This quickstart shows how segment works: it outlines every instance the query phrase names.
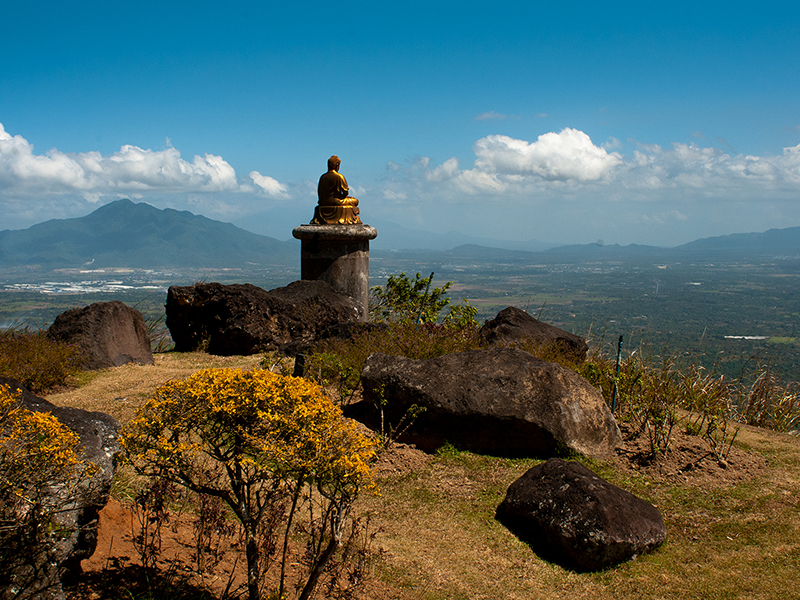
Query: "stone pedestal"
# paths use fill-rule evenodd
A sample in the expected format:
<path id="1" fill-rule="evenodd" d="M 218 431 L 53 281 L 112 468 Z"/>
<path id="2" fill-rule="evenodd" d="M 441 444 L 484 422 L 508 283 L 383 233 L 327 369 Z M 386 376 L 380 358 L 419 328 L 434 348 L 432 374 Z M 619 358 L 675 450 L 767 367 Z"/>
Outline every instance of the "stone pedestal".
<path id="1" fill-rule="evenodd" d="M 327 282 L 338 291 L 356 299 L 361 307 L 361 321 L 368 321 L 369 285 L 369 241 L 377 236 L 377 229 L 365 224 L 356 225 L 302 225 L 294 229 L 292 233 L 295 238 L 301 240 L 301 279 L 306 280 L 322 280 Z"/>

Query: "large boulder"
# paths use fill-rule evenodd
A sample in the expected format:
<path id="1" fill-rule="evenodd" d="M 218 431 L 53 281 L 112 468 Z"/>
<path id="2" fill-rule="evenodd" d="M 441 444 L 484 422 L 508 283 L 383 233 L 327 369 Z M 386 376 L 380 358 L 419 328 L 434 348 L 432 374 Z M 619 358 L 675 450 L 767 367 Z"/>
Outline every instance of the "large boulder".
<path id="1" fill-rule="evenodd" d="M 480 334 L 488 343 L 506 346 L 513 346 L 526 343 L 556 352 L 568 355 L 581 363 L 586 357 L 588 346 L 584 339 L 576 335 L 536 319 L 525 312 L 515 307 L 507 307 L 498 313 L 494 320 L 486 321 L 480 330 Z"/>
<path id="2" fill-rule="evenodd" d="M 581 464 L 557 459 L 551 459 L 532 468 L 509 487 L 505 498 L 496 511 L 497 518 L 544 557 L 572 569 L 583 571 L 594 571 L 631 559 L 642 553 L 654 550 L 666 539 L 666 530 L 661 514 L 655 506 L 606 481 Z"/>
<path id="3" fill-rule="evenodd" d="M 368 357 L 362 375 L 365 400 L 375 406 L 385 402 L 387 417 L 396 423 L 414 403 L 425 408 L 412 431 L 418 445 L 433 447 L 446 441 L 469 450 L 507 455 L 537 455 L 552 456 L 566 447 L 591 457 L 606 458 L 622 443 L 620 431 L 600 392 L 575 372 L 559 365 L 541 360 L 520 349 L 491 347 L 427 360 L 416 360 L 376 353 Z"/>
<path id="4" fill-rule="evenodd" d="M 359 304 L 351 297 L 338 293 L 327 282 L 303 280 L 294 282 L 285 287 L 267 291 L 250 284 L 223 285 L 219 283 L 202 283 L 184 287 L 173 286 L 169 288 L 166 306 L 166 323 L 178 351 L 191 351 L 201 348 L 215 355 L 248 355 L 270 350 L 282 349 L 293 355 L 318 338 L 321 333 L 334 325 L 359 320 Z"/>
<path id="5" fill-rule="evenodd" d="M 48 486 L 48 494 L 53 505 L 61 508 L 54 516 L 54 525 L 59 535 L 41 543 L 47 547 L 29 548 L 34 559 L 22 563 L 14 573 L 4 573 L 0 578 L 9 582 L 8 587 L 0 585 L 0 598 L 17 597 L 9 590 L 27 588 L 24 597 L 60 600 L 64 598 L 61 579 L 80 571 L 80 561 L 90 557 L 96 548 L 99 512 L 108 502 L 111 484 L 115 469 L 114 458 L 119 449 L 118 436 L 119 423 L 110 415 L 67 407 L 59 407 L 31 393 L 14 379 L 0 378 L 0 383 L 21 394 L 21 407 L 36 412 L 50 413 L 80 437 L 81 460 L 94 465 L 93 469 L 73 487 Z"/>
<path id="6" fill-rule="evenodd" d="M 89 306 L 69 310 L 59 315 L 48 330 L 48 336 L 80 347 L 83 357 L 83 368 L 91 370 L 120 366 L 128 363 L 149 364 L 154 363 L 149 334 L 142 314 L 137 310 L 119 301 L 93 303 Z"/>

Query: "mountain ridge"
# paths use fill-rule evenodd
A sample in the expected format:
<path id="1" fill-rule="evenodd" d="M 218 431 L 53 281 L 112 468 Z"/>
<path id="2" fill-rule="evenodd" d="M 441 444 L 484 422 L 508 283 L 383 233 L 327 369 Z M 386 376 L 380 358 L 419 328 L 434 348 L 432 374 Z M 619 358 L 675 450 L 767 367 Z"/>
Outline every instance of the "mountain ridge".
<path id="1" fill-rule="evenodd" d="M 186 211 L 159 209 L 145 203 L 122 199 L 102 206 L 86 216 L 70 219 L 51 219 L 22 230 L 0 230 L 0 266 L 40 265 L 49 269 L 90 265 L 94 268 L 115 266 L 143 268 L 160 267 L 228 267 L 245 264 L 295 266 L 300 252 L 296 240 L 282 241 Z M 536 250 L 501 248 L 474 243 L 493 241 L 485 238 L 472 238 L 452 232 L 441 237 L 455 243 L 467 241 L 444 250 L 426 248 L 399 250 L 381 249 L 379 243 L 372 246 L 374 256 L 414 256 L 423 251 L 427 259 L 451 260 L 530 262 L 561 262 L 607 260 L 646 261 L 689 260 L 742 260 L 767 257 L 800 258 L 800 226 L 757 233 L 740 233 L 700 239 L 672 248 L 632 244 L 625 246 L 595 243 L 566 245 Z M 412 230 L 398 226 L 403 234 Z"/>
<path id="2" fill-rule="evenodd" d="M 75 267 L 90 264 L 95 268 L 112 266 L 129 267 L 218 267 L 247 263 L 265 264 L 284 263 L 297 260 L 297 243 L 283 242 L 185 211 L 170 209 L 160 210 L 148 204 L 122 199 L 102 206 L 84 217 L 48 220 L 24 230 L 0 230 L 0 265 L 7 266 L 38 264 L 52 268 Z"/>

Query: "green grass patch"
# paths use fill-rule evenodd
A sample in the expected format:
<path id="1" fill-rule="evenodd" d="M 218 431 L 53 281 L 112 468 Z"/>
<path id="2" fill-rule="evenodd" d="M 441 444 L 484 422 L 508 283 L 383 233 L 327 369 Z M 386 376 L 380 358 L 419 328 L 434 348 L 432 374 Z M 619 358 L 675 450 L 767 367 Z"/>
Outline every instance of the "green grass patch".
<path id="1" fill-rule="evenodd" d="M 789 337 L 773 336 L 768 339 L 768 343 L 775 344 L 792 344 L 797 342 L 799 338 L 793 337 Z"/>

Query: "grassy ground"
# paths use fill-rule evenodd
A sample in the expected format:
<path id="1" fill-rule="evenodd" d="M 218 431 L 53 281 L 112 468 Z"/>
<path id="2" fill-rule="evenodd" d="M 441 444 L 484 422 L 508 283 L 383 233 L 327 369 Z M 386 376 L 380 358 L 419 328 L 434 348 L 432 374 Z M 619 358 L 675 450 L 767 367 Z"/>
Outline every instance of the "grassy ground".
<path id="1" fill-rule="evenodd" d="M 513 460 L 467 453 L 448 447 L 431 457 L 410 449 L 398 450 L 380 472 L 381 495 L 362 497 L 359 510 L 373 514 L 373 526 L 378 528 L 372 574 L 363 598 L 432 599 L 514 599 L 561 598 L 612 599 L 655 598 L 673 599 L 800 598 L 800 439 L 764 430 L 742 427 L 725 469 L 709 457 L 701 441 L 679 429 L 670 454 L 655 466 L 639 463 L 635 439 L 628 439 L 625 450 L 613 462 L 586 464 L 600 475 L 658 506 L 669 530 L 667 542 L 654 553 L 602 572 L 578 574 L 542 560 L 493 518 L 509 484 L 537 462 L 533 459 Z M 158 384 L 208 366 L 257 366 L 261 357 L 212 357 L 201 353 L 181 354 L 156 355 L 156 366 L 127 366 L 83 375 L 78 388 L 47 397 L 54 403 L 107 412 L 125 422 Z"/>

